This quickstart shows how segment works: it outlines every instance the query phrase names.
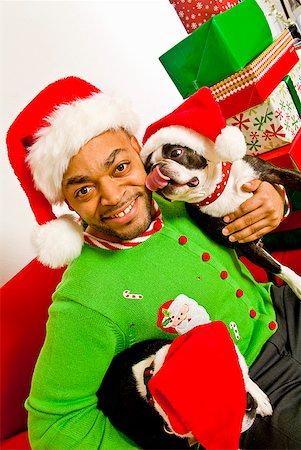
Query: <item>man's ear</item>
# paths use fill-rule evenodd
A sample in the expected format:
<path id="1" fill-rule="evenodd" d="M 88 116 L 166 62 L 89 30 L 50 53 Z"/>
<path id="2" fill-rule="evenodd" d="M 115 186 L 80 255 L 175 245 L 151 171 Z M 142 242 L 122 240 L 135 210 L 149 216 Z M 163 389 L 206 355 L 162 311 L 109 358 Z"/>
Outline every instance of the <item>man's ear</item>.
<path id="1" fill-rule="evenodd" d="M 140 154 L 141 148 L 141 146 L 138 141 L 136 137 L 132 135 L 130 139 L 131 143 L 132 146 L 135 151 L 139 154 Z"/>

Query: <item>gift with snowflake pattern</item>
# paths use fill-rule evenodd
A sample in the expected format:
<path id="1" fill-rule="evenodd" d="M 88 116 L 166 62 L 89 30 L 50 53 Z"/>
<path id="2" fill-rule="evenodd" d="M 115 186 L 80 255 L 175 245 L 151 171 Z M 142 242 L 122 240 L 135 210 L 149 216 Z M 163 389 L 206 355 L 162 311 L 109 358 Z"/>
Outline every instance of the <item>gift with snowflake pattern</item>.
<path id="1" fill-rule="evenodd" d="M 204 0 L 200 1 L 196 0 L 169 0 L 176 12 L 187 32 L 187 33 L 191 33 L 203 23 L 210 19 L 211 17 L 216 15 L 238 4 L 238 0 Z"/>
<path id="2" fill-rule="evenodd" d="M 247 153 L 253 155 L 262 154 L 274 149 L 282 147 L 292 142 L 301 126 L 301 120 L 287 86 L 283 80 L 265 101 L 257 106 L 244 111 L 232 117 L 227 119 L 227 124 L 237 126 L 241 130 L 245 137 L 247 145 Z"/>

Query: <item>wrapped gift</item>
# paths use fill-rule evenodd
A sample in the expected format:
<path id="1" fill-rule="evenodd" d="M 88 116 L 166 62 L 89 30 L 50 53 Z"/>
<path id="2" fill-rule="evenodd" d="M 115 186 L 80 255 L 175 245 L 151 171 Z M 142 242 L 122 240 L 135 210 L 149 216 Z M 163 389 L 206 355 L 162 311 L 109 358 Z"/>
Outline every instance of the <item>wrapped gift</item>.
<path id="1" fill-rule="evenodd" d="M 225 11 L 234 6 L 238 4 L 238 0 L 205 0 L 201 1 L 197 0 L 169 0 L 174 8 L 187 32 L 188 33 L 192 32 L 201 25 L 212 17 L 220 13 Z"/>
<path id="2" fill-rule="evenodd" d="M 263 12 L 255 0 L 245 0 L 232 8 L 211 18 L 184 39 L 162 55 L 159 59 L 184 99 L 203 86 L 211 86 L 244 67 L 270 45 L 273 40 L 271 30 Z"/>
<path id="3" fill-rule="evenodd" d="M 301 170 L 301 128 L 292 143 L 283 147 L 279 148 L 263 154 L 260 154 L 259 157 L 270 162 L 275 165 L 281 167 L 285 168 Z"/>
<path id="4" fill-rule="evenodd" d="M 286 84 L 282 81 L 267 99 L 262 103 L 253 108 L 247 110 L 232 117 L 227 119 L 227 124 L 230 125 L 238 126 L 244 135 L 247 143 L 247 153 L 253 155 L 261 154 L 277 148 L 282 147 L 293 141 L 298 132 L 301 127 L 301 120 L 292 98 Z"/>
<path id="5" fill-rule="evenodd" d="M 244 68 L 210 87 L 215 99 L 218 101 L 224 116 L 228 118 L 240 112 L 253 107 L 263 102 L 272 92 L 281 81 L 297 63 L 299 59 L 294 46 L 294 42 L 290 32 L 286 30 L 262 53 Z"/>
<path id="6" fill-rule="evenodd" d="M 283 80 L 287 85 L 295 104 L 297 109 L 300 116 L 301 118 L 301 62 L 300 60 Z"/>
<path id="7" fill-rule="evenodd" d="M 298 94 L 298 92 L 295 85 L 293 81 L 289 75 L 287 75 L 283 80 L 286 84 L 288 88 L 295 105 L 299 115 L 301 118 L 301 106 L 300 97 Z"/>
<path id="8" fill-rule="evenodd" d="M 298 95 L 298 96 L 301 101 L 301 62 L 300 60 L 290 72 L 289 75 L 294 84 L 294 86 Z"/>

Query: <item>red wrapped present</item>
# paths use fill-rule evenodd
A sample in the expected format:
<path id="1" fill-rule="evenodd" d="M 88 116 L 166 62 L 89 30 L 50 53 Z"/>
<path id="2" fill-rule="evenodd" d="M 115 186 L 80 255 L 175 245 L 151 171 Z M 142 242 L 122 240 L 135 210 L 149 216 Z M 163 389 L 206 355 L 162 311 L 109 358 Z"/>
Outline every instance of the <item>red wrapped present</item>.
<path id="1" fill-rule="evenodd" d="M 256 106 L 261 103 L 268 97 L 281 81 L 297 63 L 299 59 L 294 46 L 294 42 L 290 32 L 286 30 L 264 51 L 250 63 L 240 70 L 210 87 L 216 100 L 218 101 L 225 118 L 231 117 L 241 112 Z"/>
<path id="2" fill-rule="evenodd" d="M 260 154 L 259 157 L 270 162 L 275 165 L 279 167 L 294 169 L 298 169 L 301 170 L 301 129 L 299 131 L 291 144 L 285 146 L 271 151 L 263 154 Z"/>
<path id="3" fill-rule="evenodd" d="M 196 0 L 169 0 L 172 5 L 177 13 L 188 34 L 192 32 L 201 25 L 212 17 L 220 13 L 225 11 L 238 4 L 238 0 L 204 0 L 200 1 Z"/>

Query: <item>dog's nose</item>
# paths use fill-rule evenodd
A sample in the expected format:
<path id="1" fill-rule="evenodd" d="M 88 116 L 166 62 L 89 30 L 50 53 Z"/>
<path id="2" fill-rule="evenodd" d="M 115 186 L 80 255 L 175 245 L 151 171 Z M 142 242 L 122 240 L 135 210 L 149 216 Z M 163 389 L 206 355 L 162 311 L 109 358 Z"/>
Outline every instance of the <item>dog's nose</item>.
<path id="1" fill-rule="evenodd" d="M 249 413 L 257 409 L 258 404 L 257 403 L 257 402 L 249 392 L 247 392 L 247 403 L 246 412 Z"/>

